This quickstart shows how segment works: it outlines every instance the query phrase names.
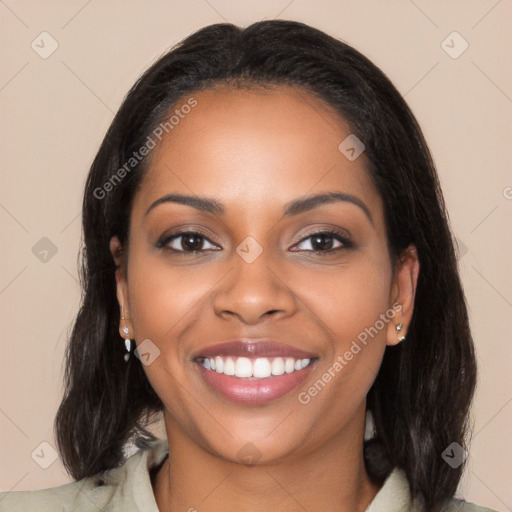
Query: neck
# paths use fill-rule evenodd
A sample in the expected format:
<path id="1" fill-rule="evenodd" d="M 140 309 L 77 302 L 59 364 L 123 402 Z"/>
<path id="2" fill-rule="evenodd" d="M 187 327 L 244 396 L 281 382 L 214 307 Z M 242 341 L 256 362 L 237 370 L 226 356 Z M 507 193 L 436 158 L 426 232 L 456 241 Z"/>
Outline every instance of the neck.
<path id="1" fill-rule="evenodd" d="M 172 422 L 166 421 L 170 455 L 156 476 L 154 483 L 154 493 L 160 512 L 196 511 L 205 512 L 226 512 L 246 510 L 249 503 L 251 510 L 272 510 L 276 512 L 302 512 L 306 510 L 328 510 L 338 512 L 364 511 L 380 488 L 371 482 L 365 468 L 362 449 L 364 429 L 359 429 L 360 435 L 355 440 L 353 434 L 349 440 L 342 432 L 310 453 L 299 457 L 291 457 L 276 463 L 249 466 L 223 459 L 204 450 Z"/>

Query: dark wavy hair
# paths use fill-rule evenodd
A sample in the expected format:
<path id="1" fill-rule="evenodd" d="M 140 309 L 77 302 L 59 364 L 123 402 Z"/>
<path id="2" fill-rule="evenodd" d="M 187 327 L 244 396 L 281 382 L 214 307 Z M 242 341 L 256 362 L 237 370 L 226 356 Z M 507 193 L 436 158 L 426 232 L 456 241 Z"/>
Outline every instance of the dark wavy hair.
<path id="1" fill-rule="evenodd" d="M 420 266 L 414 313 L 405 343 L 386 348 L 381 367 L 366 400 L 373 419 L 376 437 L 365 443 L 364 455 L 369 475 L 377 482 L 383 482 L 394 466 L 405 470 L 412 498 L 422 496 L 425 511 L 436 512 L 455 494 L 465 464 L 453 469 L 442 459 L 442 452 L 454 441 L 466 448 L 470 408 L 476 381 L 476 365 L 465 300 L 459 276 L 454 245 L 435 167 L 419 125 L 405 101 L 383 72 L 354 48 L 305 24 L 286 20 L 261 21 L 242 29 L 231 24 L 214 24 L 197 31 L 162 56 L 139 79 L 126 96 L 99 149 L 88 175 L 83 202 L 83 244 L 81 255 L 82 304 L 72 330 L 66 352 L 65 393 L 54 423 L 58 445 L 66 470 L 77 480 L 123 464 L 125 444 L 135 439 L 152 439 L 148 423 L 164 406 L 152 388 L 138 359 L 123 360 L 124 348 L 118 330 L 120 313 L 116 295 L 115 265 L 109 249 L 110 237 L 117 236 L 124 247 L 128 239 L 130 207 L 149 160 L 145 158 L 107 193 L 98 192 L 146 141 L 152 132 L 187 95 L 222 84 L 246 89 L 255 86 L 293 86 L 324 100 L 349 123 L 351 130 L 365 144 L 369 172 L 382 198 L 391 259 L 395 264 L 411 243 L 417 248 Z"/>

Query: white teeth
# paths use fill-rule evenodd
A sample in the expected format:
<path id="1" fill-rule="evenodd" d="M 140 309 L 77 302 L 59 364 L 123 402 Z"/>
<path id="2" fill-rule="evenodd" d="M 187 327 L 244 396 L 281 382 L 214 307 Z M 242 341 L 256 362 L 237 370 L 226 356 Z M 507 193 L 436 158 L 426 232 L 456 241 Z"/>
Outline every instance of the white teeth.
<path id="1" fill-rule="evenodd" d="M 276 357 L 277 358 L 257 358 L 252 360 L 246 357 L 239 357 L 234 360 L 232 357 L 225 357 L 217 356 L 210 358 L 206 358 L 201 361 L 204 367 L 210 370 L 227 375 L 242 378 L 248 378 L 252 377 L 258 379 L 268 378 L 272 375 L 277 376 L 298 371 L 310 365 L 311 359 L 300 359 Z"/>
<path id="2" fill-rule="evenodd" d="M 294 371 L 295 361 L 293 358 L 287 358 L 285 362 L 285 372 L 287 373 L 291 373 Z"/>
<path id="3" fill-rule="evenodd" d="M 252 376 L 259 378 L 265 378 L 270 377 L 271 373 L 271 365 L 270 361 L 266 358 L 259 358 L 254 361 L 252 371 Z"/>
<path id="4" fill-rule="evenodd" d="M 232 358 L 228 357 L 224 364 L 223 373 L 226 375 L 231 376 L 235 375 L 235 364 Z"/>
<path id="5" fill-rule="evenodd" d="M 235 364 L 235 377 L 252 377 L 252 363 L 250 359 L 245 357 L 239 357 Z"/>
<path id="6" fill-rule="evenodd" d="M 285 364 L 282 358 L 278 357 L 280 358 L 276 358 L 272 361 L 271 368 L 271 374 L 274 375 L 280 375 L 284 374 L 285 370 Z"/>

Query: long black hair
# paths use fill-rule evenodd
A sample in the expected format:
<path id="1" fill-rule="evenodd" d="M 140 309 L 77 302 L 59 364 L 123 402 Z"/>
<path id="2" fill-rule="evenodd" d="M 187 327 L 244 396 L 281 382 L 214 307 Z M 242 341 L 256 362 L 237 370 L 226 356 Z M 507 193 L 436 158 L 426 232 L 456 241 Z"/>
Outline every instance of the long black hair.
<path id="1" fill-rule="evenodd" d="M 354 48 L 307 25 L 290 20 L 259 21 L 244 29 L 230 24 L 214 24 L 195 32 L 156 61 L 131 88 L 109 128 L 89 172 L 83 202 L 83 244 L 81 261 L 82 303 L 70 337 L 66 355 L 65 393 L 55 423 L 58 444 L 65 467 L 76 480 L 119 465 L 124 461 L 124 446 L 136 437 L 149 438 L 148 420 L 164 406 L 150 385 L 139 361 L 132 357 L 127 365 L 123 359 L 124 347 L 118 332 L 120 313 L 116 296 L 115 265 L 109 249 L 110 237 L 117 236 L 123 245 L 127 242 L 132 201 L 149 159 L 144 157 L 133 169 L 125 165 L 187 96 L 223 83 L 238 87 L 291 85 L 323 99 L 350 124 L 351 131 L 364 143 L 371 176 L 382 197 L 391 258 L 395 263 L 411 243 L 417 248 L 420 266 L 414 312 L 405 343 L 386 348 L 381 368 L 366 400 L 375 425 L 375 438 L 365 446 L 365 460 L 369 475 L 381 483 L 395 466 L 405 470 L 412 497 L 422 496 L 427 511 L 439 511 L 443 503 L 454 495 L 465 464 L 453 468 L 442 459 L 442 452 L 454 441 L 466 448 L 469 410 L 476 382 L 476 365 L 465 300 L 460 281 L 452 237 L 435 167 L 418 123 L 402 97 L 383 72 Z"/>

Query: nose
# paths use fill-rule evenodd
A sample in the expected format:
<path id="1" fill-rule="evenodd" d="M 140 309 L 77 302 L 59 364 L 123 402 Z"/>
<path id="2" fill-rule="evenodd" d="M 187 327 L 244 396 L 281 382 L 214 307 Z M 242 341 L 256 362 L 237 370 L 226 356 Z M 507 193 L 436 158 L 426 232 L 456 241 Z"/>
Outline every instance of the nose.
<path id="1" fill-rule="evenodd" d="M 215 313 L 225 319 L 236 317 L 243 323 L 249 325 L 255 325 L 270 317 L 283 318 L 293 315 L 297 308 L 297 300 L 289 284 L 276 271 L 277 265 L 270 265 L 264 251 L 255 261 L 248 263 L 236 254 L 233 258 L 235 267 L 220 283 L 221 288 L 215 294 L 213 304 Z"/>

